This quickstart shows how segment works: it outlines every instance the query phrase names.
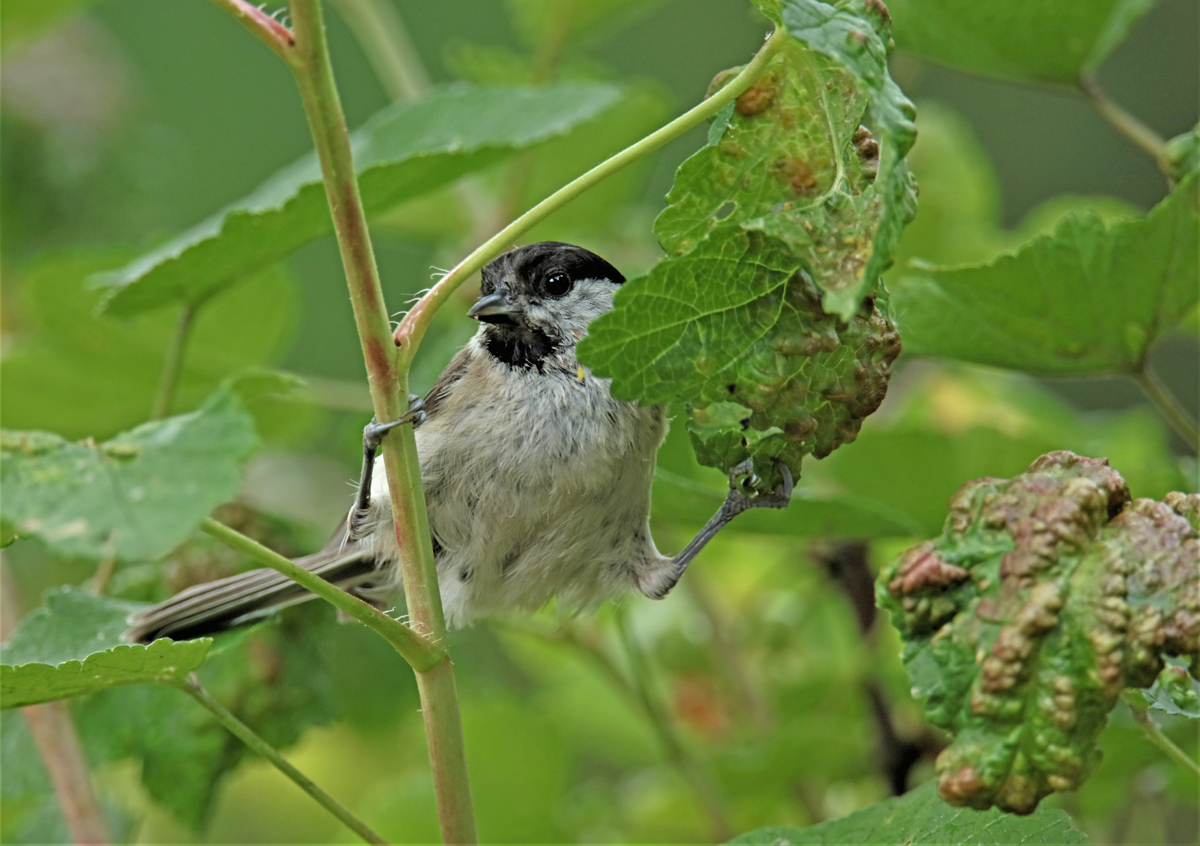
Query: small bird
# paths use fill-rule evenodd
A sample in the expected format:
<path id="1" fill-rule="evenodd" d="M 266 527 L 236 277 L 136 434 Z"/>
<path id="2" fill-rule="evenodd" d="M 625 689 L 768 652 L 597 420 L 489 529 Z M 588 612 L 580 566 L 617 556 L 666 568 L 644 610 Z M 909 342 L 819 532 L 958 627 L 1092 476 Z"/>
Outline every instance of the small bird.
<path id="1" fill-rule="evenodd" d="M 386 478 L 376 454 L 382 438 L 396 425 L 413 424 L 445 617 L 452 628 L 513 611 L 534 611 L 555 598 L 562 609 L 588 609 L 615 595 L 638 591 L 650 598 L 664 598 L 702 547 L 734 516 L 752 506 L 785 507 L 791 497 L 791 474 L 777 491 L 763 492 L 746 466 L 731 472 L 731 493 L 715 516 L 679 555 L 670 558 L 658 552 L 648 526 L 656 454 L 668 428 L 663 405 L 646 407 L 612 398 L 608 380 L 594 377 L 575 359 L 576 346 L 593 319 L 610 310 L 624 276 L 605 260 L 584 248 L 560 242 L 541 242 L 514 249 L 491 262 L 482 271 L 482 296 L 467 313 L 481 323 L 479 330 L 447 366 L 425 399 L 410 397 L 410 411 L 396 422 L 368 425 L 364 432 L 364 462 L 356 500 L 346 519 L 323 549 L 296 562 L 323 578 L 384 609 L 402 597 L 401 571 Z M 131 615 L 127 641 L 197 638 L 249 622 L 313 595 L 272 569 L 260 569 L 186 589 L 171 599 Z"/>

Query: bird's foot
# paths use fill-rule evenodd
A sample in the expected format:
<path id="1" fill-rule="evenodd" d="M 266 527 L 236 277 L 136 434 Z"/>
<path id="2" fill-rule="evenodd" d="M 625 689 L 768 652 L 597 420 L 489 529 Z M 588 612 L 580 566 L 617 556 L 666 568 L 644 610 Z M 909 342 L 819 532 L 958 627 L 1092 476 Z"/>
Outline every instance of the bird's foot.
<path id="1" fill-rule="evenodd" d="M 374 418 L 364 427 L 363 440 L 365 451 L 369 450 L 372 457 L 381 444 L 383 437 L 394 428 L 411 422 L 418 426 L 425 420 L 424 401 L 419 395 L 409 394 L 409 409 L 396 420 L 381 424 Z"/>
<path id="2" fill-rule="evenodd" d="M 771 492 L 764 490 L 762 480 L 754 473 L 752 460 L 748 459 L 729 470 L 730 490 L 726 503 L 736 508 L 738 512 L 752 508 L 762 507 L 781 509 L 789 505 L 794 488 L 794 480 L 788 466 L 781 461 L 775 460 L 776 466 L 780 473 L 781 481 Z"/>

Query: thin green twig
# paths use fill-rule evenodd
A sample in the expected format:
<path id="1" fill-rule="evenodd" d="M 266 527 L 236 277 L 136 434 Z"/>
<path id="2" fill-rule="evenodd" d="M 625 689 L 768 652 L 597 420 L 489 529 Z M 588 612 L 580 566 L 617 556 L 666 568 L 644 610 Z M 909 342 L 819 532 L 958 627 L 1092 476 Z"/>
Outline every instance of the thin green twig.
<path id="1" fill-rule="evenodd" d="M 1200 429 L 1177 399 L 1148 365 L 1144 364 L 1140 370 L 1135 373 L 1134 377 L 1143 391 L 1160 412 L 1186 441 L 1194 452 L 1200 453 Z"/>
<path id="2" fill-rule="evenodd" d="M 181 311 L 173 334 L 167 349 L 162 372 L 150 419 L 159 419 L 169 415 L 184 360 L 186 347 L 198 306 L 192 303 L 185 303 Z"/>
<path id="3" fill-rule="evenodd" d="M 334 4 L 349 27 L 390 100 L 397 101 L 413 99 L 426 93 L 431 86 L 427 71 L 417 58 L 417 51 L 396 7 L 387 0 L 335 0 Z"/>
<path id="4" fill-rule="evenodd" d="M 447 654 L 426 638 L 403 623 L 388 616 L 362 600 L 344 591 L 295 563 L 231 528 L 207 517 L 200 526 L 203 531 L 230 547 L 276 570 L 327 601 L 385 638 L 412 667 L 419 671 L 427 671 L 445 660 Z"/>
<path id="5" fill-rule="evenodd" d="M 1182 766 L 1198 779 L 1200 779 L 1200 763 L 1190 757 L 1165 735 L 1159 727 L 1153 721 L 1145 707 L 1137 701 L 1137 697 L 1125 690 L 1123 698 L 1129 708 L 1134 719 L 1139 725 L 1149 740 L 1170 758 Z"/>
<path id="6" fill-rule="evenodd" d="M 784 29 L 775 32 L 736 77 L 702 103 L 593 168 L 531 208 L 483 244 L 440 279 L 409 311 L 394 334 L 395 343 L 400 349 L 400 366 L 407 368 L 436 311 L 459 286 L 527 231 L 564 205 L 631 163 L 640 159 L 692 128 L 715 116 L 718 111 L 742 93 L 761 76 L 767 64 L 790 37 Z"/>
<path id="7" fill-rule="evenodd" d="M 249 748 L 267 761 L 367 843 L 387 846 L 387 842 L 344 806 L 312 781 L 289 762 L 275 749 L 201 687 L 194 677 L 187 681 L 180 681 L 173 684 L 190 695 L 214 716 L 219 723 Z"/>
<path id="8" fill-rule="evenodd" d="M 1097 111 L 1115 130 L 1140 149 L 1152 157 L 1160 170 L 1165 174 L 1169 173 L 1169 165 L 1165 152 L 1166 143 L 1164 139 L 1117 103 L 1110 98 L 1092 75 L 1083 75 L 1079 81 L 1079 87 L 1089 99 Z"/>

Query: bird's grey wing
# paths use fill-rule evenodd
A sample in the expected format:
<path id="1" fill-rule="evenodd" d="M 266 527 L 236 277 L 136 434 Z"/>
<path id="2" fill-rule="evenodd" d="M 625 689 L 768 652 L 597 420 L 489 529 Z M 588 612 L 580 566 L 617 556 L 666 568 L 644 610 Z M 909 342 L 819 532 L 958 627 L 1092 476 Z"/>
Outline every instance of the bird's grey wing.
<path id="1" fill-rule="evenodd" d="M 451 394 L 455 386 L 463 377 L 469 368 L 473 354 L 469 347 L 463 347 L 451 360 L 442 372 L 424 400 L 424 409 L 427 419 L 436 414 L 440 406 Z"/>

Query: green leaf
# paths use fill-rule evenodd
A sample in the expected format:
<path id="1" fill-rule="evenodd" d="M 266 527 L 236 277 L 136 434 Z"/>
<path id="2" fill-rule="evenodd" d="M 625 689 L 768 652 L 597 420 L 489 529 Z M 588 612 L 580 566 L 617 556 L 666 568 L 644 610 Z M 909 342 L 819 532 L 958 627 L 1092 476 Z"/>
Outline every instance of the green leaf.
<path id="1" fill-rule="evenodd" d="M 22 536 L 36 537 L 61 554 L 94 558 L 116 557 L 121 560 L 150 560 L 165 554 L 181 542 L 215 506 L 233 497 L 241 481 L 241 465 L 258 443 L 251 417 L 232 394 L 222 389 L 195 412 L 145 424 L 98 445 L 89 441 L 73 443 L 47 432 L 5 432 L 0 447 L 0 473 L 5 491 L 3 517 Z"/>
<path id="2" fill-rule="evenodd" d="M 579 122 L 597 115 L 616 100 L 620 91 L 611 85 L 565 83 L 541 88 L 472 88 L 458 85 L 440 90 L 419 102 L 394 105 L 378 113 L 351 137 L 363 204 L 370 215 L 448 183 L 469 172 L 494 164 L 513 152 L 563 134 Z M 333 231 L 316 154 L 311 154 L 277 172 L 250 195 L 234 203 L 174 239 L 120 269 L 96 279 L 106 290 L 103 308 L 110 313 L 128 315 L 174 302 L 199 302 L 219 290 L 282 259 L 297 248 Z"/>
<path id="3" fill-rule="evenodd" d="M 782 516 L 757 509 L 745 513 L 723 530 L 723 534 L 753 534 L 781 536 L 839 538 L 912 537 L 922 534 L 921 526 L 903 511 L 882 503 L 868 495 L 816 492 L 798 488 L 793 495 L 793 504 Z M 668 531 L 682 534 L 693 531 L 711 517 L 724 500 L 728 490 L 728 480 L 724 475 L 702 467 L 689 443 L 691 437 L 683 426 L 672 426 L 659 450 L 652 491 L 652 525 L 657 536 L 664 536 Z"/>
<path id="4" fill-rule="evenodd" d="M 211 639 L 175 643 L 163 638 L 149 645 L 126 645 L 119 641 L 126 617 L 134 607 L 129 605 L 69 587 L 48 592 L 44 606 L 29 614 L 0 653 L 0 708 L 12 708 L 79 695 L 119 685 L 168 682 L 182 679 L 204 661 Z"/>
<path id="5" fill-rule="evenodd" d="M 1200 178 L 1193 174 L 1144 219 L 1126 220 L 1107 225 L 1093 213 L 1069 214 L 1051 234 L 1036 237 L 1014 253 L 985 264 L 950 268 L 914 267 L 893 284 L 893 303 L 908 352 L 1044 373 L 1090 373 L 1136 371 L 1151 345 L 1195 306 L 1200 296 L 1198 245 L 1200 218 L 1197 188 Z"/>
<path id="6" fill-rule="evenodd" d="M 824 295 L 824 310 L 849 318 L 891 260 L 902 229 L 916 209 L 915 186 L 903 159 L 915 140 L 914 108 L 886 72 L 885 24 L 872 16 L 868 4 L 852 3 L 842 10 L 807 0 L 787 0 L 780 19 L 793 38 L 769 66 L 763 77 L 738 99 L 727 130 L 711 134 L 709 143 L 681 166 L 654 229 L 664 250 L 673 257 L 685 254 L 716 229 L 732 223 L 782 241 L 800 259 Z M 876 140 L 857 134 L 861 123 L 869 118 Z M 728 71 L 713 82 L 717 89 L 732 75 Z"/>
<path id="7" fill-rule="evenodd" d="M 1190 676 L 1185 666 L 1180 661 L 1168 661 L 1153 686 L 1144 691 L 1149 707 L 1171 715 L 1182 716 L 1191 719 L 1200 719 L 1200 680 Z"/>
<path id="8" fill-rule="evenodd" d="M 162 639 L 148 645 L 123 645 L 91 655 L 82 661 L 69 661 L 55 665 L 31 663 L 14 666 L 0 664 L 0 708 L 14 708 L 69 697 L 119 685 L 139 683 L 160 683 L 182 679 L 202 663 L 210 643 L 207 639 L 177 643 Z"/>
<path id="9" fill-rule="evenodd" d="M 1028 816 L 1020 817 L 993 810 L 984 813 L 951 807 L 938 798 L 933 782 L 928 782 L 902 796 L 889 799 L 844 817 L 804 829 L 785 827 L 759 829 L 740 836 L 729 842 L 749 846 L 879 846 L 883 844 L 903 844 L 907 846 L 1048 846 L 1066 846 L 1089 843 L 1087 837 L 1072 825 L 1070 817 L 1061 810 L 1042 809 Z"/>
<path id="10" fill-rule="evenodd" d="M 1195 599 L 1200 583 L 1194 552 L 1200 540 L 1200 494 L 1167 493 L 1163 501 L 1132 499 L 1123 478 L 1105 461 L 1056 450 L 1037 459 L 1026 472 L 1011 479 L 983 478 L 965 483 L 953 497 L 942 535 L 908 550 L 879 574 L 877 605 L 888 612 L 906 645 L 902 656 L 929 723 L 951 734 L 954 740 L 937 758 L 939 795 L 955 805 L 1030 813 L 1049 793 L 1078 790 L 1100 760 L 1096 740 L 1123 687 L 1151 687 L 1169 656 L 1200 666 L 1200 635 L 1193 624 Z"/>
<path id="11" fill-rule="evenodd" d="M 807 0 L 759 5 L 791 35 L 758 80 L 714 121 L 706 146 L 682 165 L 654 229 L 667 256 L 645 276 L 626 283 L 615 297 L 614 310 L 596 320 L 580 345 L 580 359 L 612 383 L 613 395 L 645 403 L 686 402 L 694 416 L 689 426 L 700 461 L 727 470 L 749 458 L 765 487 L 779 483 L 781 462 L 797 477 L 804 454 L 822 456 L 855 437 L 863 418 L 879 406 L 899 344 L 881 297 L 876 308 L 877 283 L 915 206 L 915 186 L 903 158 L 914 141 L 913 108 L 886 73 L 887 23 L 874 4 L 856 0 L 837 9 Z M 712 403 L 733 403 L 743 411 L 733 415 Z M 733 70 L 714 79 L 714 89 L 728 83 Z M 877 139 L 860 124 L 869 121 Z"/>
<path id="12" fill-rule="evenodd" d="M 76 251 L 46 258 L 13 273 L 17 297 L 12 312 L 20 318 L 11 348 L 5 349 L 0 397 L 0 420 L 6 429 L 45 429 L 72 439 L 110 437 L 145 420 L 158 390 L 166 350 L 178 323 L 178 310 L 173 308 L 123 319 L 94 314 L 101 294 L 83 288 L 83 280 L 92 273 L 119 265 L 130 257 L 127 252 Z M 206 303 L 194 318 L 176 393 L 175 408 L 195 408 L 228 376 L 250 366 L 266 366 L 278 361 L 292 338 L 299 308 L 299 294 L 294 276 L 278 264 L 238 284 Z"/>
<path id="13" fill-rule="evenodd" d="M 155 801 L 192 829 L 201 829 L 210 817 L 222 782 L 249 756 L 246 747 L 213 719 L 212 715 L 181 691 L 152 686 L 133 686 L 102 691 L 77 703 L 76 722 L 92 756 L 101 761 L 132 759 L 140 764 L 142 785 Z M 294 745 L 308 726 L 326 724 L 335 718 L 334 691 L 320 652 L 326 637 L 336 637 L 332 611 L 312 602 L 254 630 L 252 636 L 213 653 L 199 670 L 200 683 L 270 744 L 281 749 Z"/>
<path id="14" fill-rule="evenodd" d="M 96 669 L 97 659 L 111 660 L 113 656 L 168 655 L 179 662 L 172 673 L 167 661 L 134 678 L 122 663 L 116 680 L 106 665 L 89 688 L 53 691 L 65 695 L 98 691 L 72 702 L 75 720 L 89 759 L 94 765 L 131 758 L 139 762 L 143 784 L 150 796 L 190 827 L 199 828 L 209 814 L 219 783 L 246 757 L 246 749 L 192 699 L 179 691 L 147 684 L 113 687 L 107 685 L 171 680 L 197 668 L 202 685 L 270 743 L 282 749 L 296 742 L 306 726 L 329 722 L 335 715 L 333 686 L 320 655 L 328 640 L 342 637 L 328 609 L 318 604 L 288 611 L 279 621 L 256 626 L 248 637 L 226 638 L 210 651 L 211 638 L 174 643 L 164 638 L 147 647 L 122 645 L 120 639 L 129 613 L 145 606 L 97 596 L 72 586 L 48 591 L 44 606 L 28 615 L 0 654 L 5 665 L 16 663 L 19 680 L 31 661 L 60 665 L 59 670 L 74 674 L 74 668 Z M 28 704 L 25 699 L 10 701 L 10 667 L 3 666 L 3 707 Z M 3 776 L 6 789 L 26 793 L 37 785 L 8 784 L 11 772 L 6 760 Z M 24 779 L 37 781 L 37 773 L 23 772 Z M 10 737 L 3 736 L 6 754 Z"/>
<path id="15" fill-rule="evenodd" d="M 982 3 L 969 0 L 890 0 L 887 5 L 893 18 L 896 43 L 899 48 L 943 64 L 983 75 L 1027 81 L 1037 81 L 1074 85 L 1081 74 L 1097 68 L 1122 41 L 1134 25 L 1154 4 L 1155 0 L 1008 0 L 996 3 Z"/>

